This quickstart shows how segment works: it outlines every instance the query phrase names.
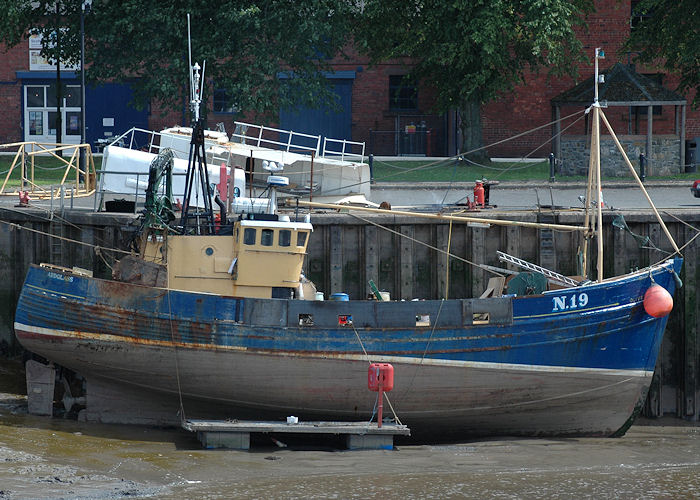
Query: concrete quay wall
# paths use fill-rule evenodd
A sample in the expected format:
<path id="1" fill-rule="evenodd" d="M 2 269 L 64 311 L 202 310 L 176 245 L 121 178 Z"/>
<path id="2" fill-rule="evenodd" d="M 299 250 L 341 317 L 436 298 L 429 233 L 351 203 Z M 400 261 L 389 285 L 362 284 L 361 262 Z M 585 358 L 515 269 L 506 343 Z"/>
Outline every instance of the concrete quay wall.
<path id="1" fill-rule="evenodd" d="M 388 291 L 393 299 L 476 298 L 485 290 L 490 273 L 473 266 L 469 262 L 508 268 L 497 260 L 496 249 L 568 275 L 576 274 L 576 253 L 581 242 L 577 232 L 557 232 L 512 226 L 476 227 L 460 223 L 444 223 L 388 214 L 355 216 L 335 214 L 313 214 L 314 233 L 310 241 L 304 269 L 307 275 L 327 297 L 332 293 L 345 292 L 352 298 L 364 298 L 369 291 L 368 280 L 373 280 L 382 291 Z M 39 209 L 0 209 L 0 300 L 0 353 L 18 354 L 21 350 L 14 337 L 12 326 L 17 299 L 29 264 L 45 262 L 66 267 L 76 266 L 92 270 L 97 277 L 110 277 L 110 265 L 121 256 L 109 249 L 123 249 L 135 227 L 134 216 L 128 214 L 94 213 L 77 210 L 51 214 Z M 700 237 L 683 250 L 685 262 L 681 276 L 684 286 L 677 293 L 645 411 L 648 416 L 673 415 L 696 421 L 700 415 L 700 299 L 697 293 Z M 605 240 L 604 265 L 606 276 L 618 275 L 663 260 L 664 254 L 653 247 L 669 253 L 672 247 L 649 209 L 604 213 Z M 680 247 L 697 233 L 689 224 L 700 228 L 700 210 L 664 211 L 664 221 Z M 508 217 L 531 222 L 557 222 L 565 224 L 581 224 L 581 214 L 571 212 L 531 212 L 510 213 Z M 649 237 L 651 243 L 643 249 L 632 235 L 611 225 L 613 217 L 621 213 L 634 234 Z M 87 244 L 80 245 L 41 233 L 46 233 Z M 457 258 L 448 259 L 441 251 L 448 249 Z M 487 212 L 484 217 L 496 216 Z"/>

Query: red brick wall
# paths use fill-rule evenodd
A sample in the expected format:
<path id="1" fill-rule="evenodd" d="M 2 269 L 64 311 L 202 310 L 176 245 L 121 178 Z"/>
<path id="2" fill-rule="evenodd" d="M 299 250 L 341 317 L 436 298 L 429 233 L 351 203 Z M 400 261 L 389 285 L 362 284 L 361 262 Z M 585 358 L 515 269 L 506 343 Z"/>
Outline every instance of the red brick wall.
<path id="1" fill-rule="evenodd" d="M 579 67 L 579 76 L 577 82 L 570 78 L 548 78 L 545 73 L 527 75 L 525 84 L 519 86 L 512 92 L 482 107 L 483 143 L 489 145 L 552 121 L 551 99 L 593 74 L 592 58 L 595 47 L 604 47 L 607 57 L 601 64 L 601 70 L 620 62 L 627 63 L 627 56 L 618 52 L 629 32 L 630 0 L 614 1 L 596 0 L 597 11 L 588 18 L 588 32 L 580 31 L 588 61 Z M 407 62 L 399 60 L 371 67 L 350 48 L 349 59 L 336 59 L 333 66 L 338 71 L 352 70 L 356 75 L 352 91 L 352 140 L 370 142 L 369 130 L 394 131 L 397 114 L 389 111 L 389 76 L 407 73 Z M 16 81 L 15 72 L 29 69 L 28 44 L 25 42 L 6 52 L 0 52 L 0 105 L 3 112 L 0 122 L 0 143 L 18 141 L 22 138 L 21 85 Z M 491 156 L 524 156 L 545 157 L 550 151 L 551 126 L 487 150 Z M 166 112 L 153 102 L 149 119 L 149 127 L 156 130 L 182 123 L 182 110 Z M 434 93 L 428 85 L 421 84 L 418 90 L 419 114 L 432 115 L 429 126 L 439 128 L 445 121 L 433 111 Z M 275 127 L 274 120 L 236 115 L 216 115 L 209 113 L 208 125 L 213 126 L 221 120 L 231 132 L 234 120 L 249 121 Z M 673 133 L 675 124 L 674 107 L 666 106 L 660 116 L 654 116 L 654 133 Z M 610 108 L 605 112 L 617 130 L 625 135 L 628 131 L 627 108 Z M 700 110 L 693 110 L 687 107 L 686 138 L 700 137 Z M 584 134 L 584 121 L 582 120 L 565 133 Z M 663 81 L 666 87 L 674 89 L 678 79 L 670 76 Z M 641 116 L 637 127 L 641 134 L 646 132 L 646 120 Z M 581 110 L 569 107 L 562 109 L 562 116 Z M 409 117 L 402 121 L 401 126 L 410 121 Z M 687 99 L 690 103 L 694 95 L 687 95 Z M 444 131 L 440 140 L 444 142 Z"/>
<path id="2" fill-rule="evenodd" d="M 0 144 L 22 141 L 22 130 L 21 95 L 22 87 L 16 77 L 16 71 L 29 70 L 28 40 L 13 48 L 7 50 L 5 46 L 0 45 L 0 107 L 2 114 L 0 121 Z"/>
<path id="3" fill-rule="evenodd" d="M 483 107 L 482 112 L 484 145 L 488 145 L 552 121 L 551 99 L 594 74 L 593 59 L 595 47 L 603 47 L 607 57 L 600 62 L 600 69 L 605 70 L 618 62 L 627 63 L 627 55 L 619 52 L 629 34 L 630 6 L 629 0 L 614 2 L 598 0 L 596 4 L 596 12 L 588 17 L 589 31 L 580 33 L 588 63 L 579 66 L 579 76 L 576 81 L 570 78 L 550 79 L 543 75 L 527 75 L 525 84 L 518 86 L 513 93 Z M 549 142 L 552 128 L 548 127 L 523 137 L 488 149 L 491 156 L 514 157 L 529 155 L 535 157 L 545 157 L 553 150 Z M 653 130 L 656 135 L 674 133 L 675 125 L 674 106 L 663 106 L 661 116 L 653 115 Z M 628 134 L 628 108 L 612 107 L 604 110 L 616 133 Z M 700 136 L 700 110 L 692 110 L 687 106 L 686 138 Z M 580 134 L 584 133 L 584 121 L 582 120 L 565 133 Z M 663 81 L 664 87 L 675 89 L 678 79 L 668 75 Z M 646 134 L 647 124 L 645 117 L 640 117 L 637 130 L 642 134 Z M 562 117 L 579 110 L 571 106 L 561 110 Z M 638 67 L 637 71 L 641 73 L 653 72 Z M 690 104 L 694 95 L 685 96 Z M 631 132 L 635 133 L 634 123 Z"/>

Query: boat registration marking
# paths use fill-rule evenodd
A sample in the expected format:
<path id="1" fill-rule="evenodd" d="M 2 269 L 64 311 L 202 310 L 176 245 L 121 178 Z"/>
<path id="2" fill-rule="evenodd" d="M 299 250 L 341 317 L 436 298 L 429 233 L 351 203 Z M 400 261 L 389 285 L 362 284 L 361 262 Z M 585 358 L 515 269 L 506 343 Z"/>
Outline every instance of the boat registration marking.
<path id="1" fill-rule="evenodd" d="M 528 314 L 516 316 L 513 316 L 514 319 L 533 318 L 545 317 L 571 313 L 576 312 L 588 312 L 597 310 L 601 310 L 620 306 L 620 302 L 615 302 L 617 303 L 613 303 L 592 307 L 587 308 L 567 309 L 548 313 L 540 314 Z"/>
<path id="2" fill-rule="evenodd" d="M 580 293 L 577 295 L 565 295 L 554 297 L 552 298 L 553 304 L 552 312 L 553 312 L 583 308 L 588 304 L 588 297 L 587 293 Z"/>
<path id="3" fill-rule="evenodd" d="M 75 277 L 71 276 L 65 276 L 61 274 L 53 272 L 48 272 L 48 276 L 53 279 L 54 279 L 67 282 L 73 282 Z"/>

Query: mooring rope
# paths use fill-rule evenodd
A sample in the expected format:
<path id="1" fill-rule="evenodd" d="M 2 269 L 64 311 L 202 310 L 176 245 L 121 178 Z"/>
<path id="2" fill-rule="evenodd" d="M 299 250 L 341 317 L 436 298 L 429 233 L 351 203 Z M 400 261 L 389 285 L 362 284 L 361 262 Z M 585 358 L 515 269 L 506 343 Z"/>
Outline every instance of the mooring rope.
<path id="1" fill-rule="evenodd" d="M 505 277 L 504 275 L 481 264 L 478 264 L 469 260 L 451 253 L 421 241 L 377 223 L 354 214 L 350 213 L 350 215 L 366 223 L 371 224 L 396 235 L 407 239 L 413 242 L 427 247 L 431 249 L 468 264 L 501 277 Z M 389 214 L 392 212 L 386 212 Z"/>
<path id="2" fill-rule="evenodd" d="M 69 242 L 93 248 L 96 252 L 104 250 L 130 255 L 133 252 L 112 248 L 110 248 L 80 241 L 56 235 L 42 231 L 6 221 L 0 219 L 0 223 L 5 224 L 15 229 L 28 231 Z"/>

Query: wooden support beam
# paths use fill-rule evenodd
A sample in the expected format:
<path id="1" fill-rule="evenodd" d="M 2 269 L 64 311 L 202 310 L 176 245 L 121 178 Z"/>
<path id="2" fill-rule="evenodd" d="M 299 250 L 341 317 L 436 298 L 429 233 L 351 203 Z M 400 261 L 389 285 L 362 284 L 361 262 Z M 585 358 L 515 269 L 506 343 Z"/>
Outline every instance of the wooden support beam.
<path id="1" fill-rule="evenodd" d="M 646 190 L 643 184 L 639 178 L 627 155 L 619 141 L 615 133 L 602 110 L 601 109 L 600 115 L 609 131 L 618 149 L 622 155 L 625 162 L 641 190 L 648 202 L 658 221 L 676 253 L 680 255 L 680 251 L 675 241 L 671 235 Z"/>
<path id="2" fill-rule="evenodd" d="M 433 214 L 395 210 L 387 210 L 383 209 L 324 203 L 310 202 L 299 200 L 298 205 L 313 208 L 322 208 L 347 211 L 358 211 L 372 213 L 377 213 L 387 215 L 395 215 L 407 216 L 417 218 L 425 218 L 441 220 L 446 222 L 451 220 L 456 222 L 498 225 L 507 226 L 515 226 L 541 228 L 547 228 L 555 230 L 572 231 L 586 231 L 585 227 L 579 226 L 556 224 L 547 224 L 506 220 L 485 218 L 466 216 L 456 216 L 441 214 Z M 297 202 L 296 200 L 287 200 L 287 206 L 295 206 Z"/>

